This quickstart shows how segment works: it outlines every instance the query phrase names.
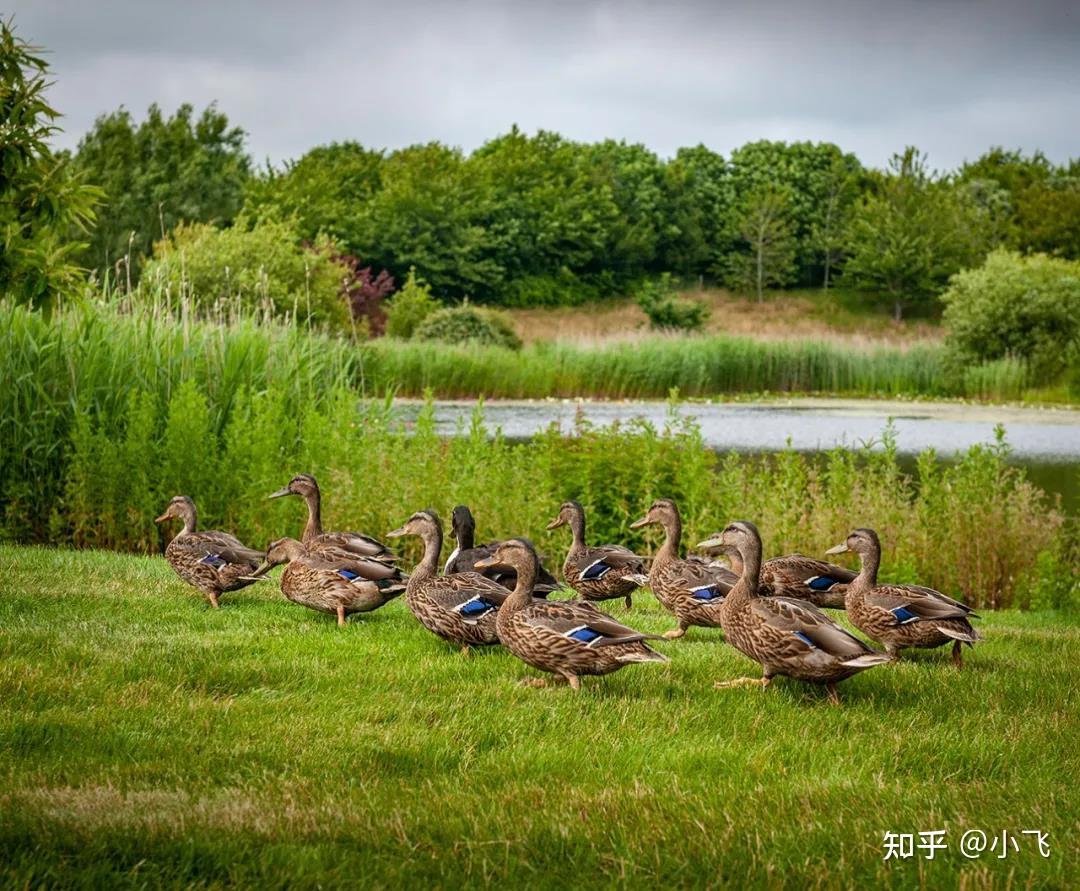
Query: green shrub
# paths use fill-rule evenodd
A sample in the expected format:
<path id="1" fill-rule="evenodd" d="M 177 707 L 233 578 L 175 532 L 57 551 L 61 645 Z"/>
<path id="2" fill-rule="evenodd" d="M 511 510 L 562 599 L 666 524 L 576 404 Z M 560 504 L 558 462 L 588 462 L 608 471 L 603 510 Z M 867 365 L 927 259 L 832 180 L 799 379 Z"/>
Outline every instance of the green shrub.
<path id="1" fill-rule="evenodd" d="M 1027 361 L 1035 378 L 1044 382 L 1055 379 L 1065 370 L 1080 363 L 1080 262 L 1061 260 L 1039 254 L 1025 257 L 1013 252 L 999 250 L 990 254 L 981 267 L 964 271 L 953 276 L 948 289 L 942 296 L 950 353 L 955 362 L 989 361 L 1012 357 Z"/>
<path id="2" fill-rule="evenodd" d="M 700 331 L 709 315 L 709 308 L 703 302 L 678 298 L 675 283 L 667 272 L 656 279 L 645 281 L 639 288 L 636 295 L 636 301 L 648 318 L 652 328 L 662 330 Z"/>
<path id="3" fill-rule="evenodd" d="M 406 339 L 411 338 L 422 323 L 431 315 L 441 309 L 441 303 L 432 295 L 430 286 L 416 275 L 415 268 L 411 266 L 405 284 L 389 300 L 386 310 L 387 315 L 386 332 L 388 336 Z"/>
<path id="4" fill-rule="evenodd" d="M 482 309 L 468 303 L 459 306 L 445 308 L 427 317 L 415 332 L 416 338 L 422 340 L 434 340 L 452 344 L 469 343 L 504 347 L 515 350 L 520 348 L 522 344 L 506 314 L 491 310 Z"/>
<path id="5" fill-rule="evenodd" d="M 310 246 L 303 245 L 289 222 L 267 219 L 253 223 L 241 218 L 233 228 L 221 229 L 202 223 L 182 224 L 154 246 L 154 255 L 144 268 L 141 285 L 145 292 L 164 288 L 173 302 L 189 301 L 203 313 L 232 304 L 246 310 L 261 309 L 277 317 L 287 316 L 336 329 L 347 326 L 350 314 L 341 292 L 349 270 L 332 256 L 333 244 L 324 240 Z"/>

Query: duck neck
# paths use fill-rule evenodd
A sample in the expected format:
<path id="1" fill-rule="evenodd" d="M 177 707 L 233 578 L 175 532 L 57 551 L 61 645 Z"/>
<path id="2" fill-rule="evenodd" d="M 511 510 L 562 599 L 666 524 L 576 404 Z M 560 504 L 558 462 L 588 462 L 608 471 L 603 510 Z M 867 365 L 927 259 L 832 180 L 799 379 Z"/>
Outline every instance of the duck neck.
<path id="1" fill-rule="evenodd" d="M 410 580 L 424 580 L 434 577 L 437 573 L 437 567 L 443 541 L 442 531 L 437 528 L 431 527 L 423 532 L 421 536 L 424 546 L 424 552 L 423 557 L 411 573 Z"/>
<path id="2" fill-rule="evenodd" d="M 881 555 L 879 547 L 873 547 L 863 551 L 859 551 L 861 565 L 859 573 L 855 581 L 859 587 L 874 587 L 877 583 L 877 579 L 880 563 Z"/>
<path id="3" fill-rule="evenodd" d="M 737 583 L 727 598 L 737 600 L 743 599 L 748 600 L 756 596 L 760 582 L 762 550 L 760 542 L 748 542 L 745 549 L 740 549 L 738 559 L 741 563 L 740 583 Z"/>
<path id="4" fill-rule="evenodd" d="M 475 526 L 472 522 L 466 521 L 459 525 L 455 532 L 456 541 L 459 552 L 472 549 L 475 545 Z"/>
<path id="5" fill-rule="evenodd" d="M 530 604 L 533 599 L 532 595 L 538 572 L 538 561 L 534 559 L 523 565 L 515 565 L 516 579 L 515 587 L 500 609 L 512 612 L 520 609 Z"/>
<path id="6" fill-rule="evenodd" d="M 185 505 L 181 510 L 180 516 L 183 521 L 183 527 L 177 535 L 177 537 L 194 534 L 197 528 L 197 512 L 194 505 Z"/>
<path id="7" fill-rule="evenodd" d="M 570 550 L 570 554 L 580 554 L 586 550 L 586 543 L 585 539 L 586 523 L 584 513 L 575 510 L 571 515 L 568 524 L 570 528 L 572 536 L 572 542 Z"/>
<path id="8" fill-rule="evenodd" d="M 662 563 L 666 563 L 678 559 L 681 540 L 681 519 L 677 514 L 663 520 L 663 526 L 665 533 L 665 539 L 654 560 Z"/>
<path id="9" fill-rule="evenodd" d="M 322 534 L 323 530 L 321 520 L 321 499 L 318 488 L 311 493 L 304 496 L 308 509 L 308 519 L 304 529 L 302 539 L 305 543 Z"/>

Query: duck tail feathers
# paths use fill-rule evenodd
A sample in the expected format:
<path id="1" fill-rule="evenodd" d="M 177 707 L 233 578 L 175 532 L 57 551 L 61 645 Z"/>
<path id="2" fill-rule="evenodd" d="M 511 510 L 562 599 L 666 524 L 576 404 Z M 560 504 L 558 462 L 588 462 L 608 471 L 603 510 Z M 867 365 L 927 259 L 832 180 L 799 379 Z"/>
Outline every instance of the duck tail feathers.
<path id="1" fill-rule="evenodd" d="M 873 667 L 873 666 L 886 663 L 891 661 L 891 657 L 886 653 L 874 651 L 856 657 L 845 661 L 842 664 L 846 666 L 860 669 Z"/>

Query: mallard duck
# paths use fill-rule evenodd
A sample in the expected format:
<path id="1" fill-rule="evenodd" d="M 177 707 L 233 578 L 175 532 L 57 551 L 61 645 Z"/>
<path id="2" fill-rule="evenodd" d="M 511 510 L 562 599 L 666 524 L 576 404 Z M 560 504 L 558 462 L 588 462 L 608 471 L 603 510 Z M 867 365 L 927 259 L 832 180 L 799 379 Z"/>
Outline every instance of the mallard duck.
<path id="1" fill-rule="evenodd" d="M 405 591 L 406 579 L 392 563 L 375 558 L 331 556 L 325 551 L 310 552 L 301 541 L 291 538 L 282 538 L 270 543 L 263 563 L 252 575 L 261 576 L 277 565 L 287 564 L 280 580 L 281 591 L 290 601 L 317 611 L 336 614 L 339 627 L 346 624 L 346 615 L 378 609 Z"/>
<path id="2" fill-rule="evenodd" d="M 509 651 L 527 664 L 565 679 L 574 690 L 579 689 L 581 675 L 605 675 L 635 662 L 666 662 L 668 658 L 648 647 L 645 641 L 659 638 L 655 635 L 641 633 L 618 622 L 589 603 L 581 600 L 551 602 L 533 599 L 531 589 L 538 567 L 538 560 L 532 544 L 524 539 L 512 539 L 500 544 L 494 554 L 478 562 L 478 567 L 510 566 L 516 571 L 518 584 L 496 613 L 496 626 L 499 639 Z M 535 686 L 545 685 L 543 679 L 532 679 L 526 683 Z"/>
<path id="3" fill-rule="evenodd" d="M 649 574 L 649 586 L 661 604 L 675 615 L 679 623 L 677 628 L 665 633 L 664 638 L 671 639 L 682 637 L 690 626 L 718 627 L 720 623 L 720 607 L 725 596 L 739 577 L 726 567 L 694 559 L 680 559 L 679 552 L 681 537 L 681 518 L 677 507 L 671 499 L 657 499 L 651 506 L 645 516 L 631 525 L 634 529 L 653 524 L 661 525 L 665 533 L 664 543 L 654 557 Z"/>
<path id="4" fill-rule="evenodd" d="M 845 542 L 828 550 L 828 555 L 852 551 L 858 554 L 861 562 L 861 570 L 846 591 L 846 608 L 852 624 L 872 639 L 885 646 L 887 652 L 893 659 L 905 648 L 933 648 L 952 643 L 952 659 L 957 668 L 962 667 L 962 644 L 972 645 L 982 638 L 969 622 L 970 618 L 979 618 L 969 607 L 935 590 L 920 586 L 879 584 L 877 578 L 881 555 L 880 541 L 875 531 L 867 528 L 859 528 L 850 533 Z"/>
<path id="5" fill-rule="evenodd" d="M 717 688 L 752 684 L 767 687 L 774 676 L 781 675 L 825 686 L 831 701 L 839 702 L 835 684 L 869 667 L 889 661 L 888 654 L 875 651 L 843 628 L 812 604 L 793 598 L 760 596 L 762 545 L 757 528 L 749 521 L 737 521 L 727 526 L 719 537 L 723 545 L 737 548 L 744 569 L 738 581 L 725 598 L 720 609 L 721 623 L 725 640 L 745 655 L 761 664 L 764 670 L 761 679 L 749 677 L 716 683 Z"/>
<path id="6" fill-rule="evenodd" d="M 193 500 L 186 496 L 176 496 L 171 499 L 162 515 L 155 518 L 155 523 L 163 523 L 172 518 L 181 519 L 184 526 L 170 542 L 165 551 L 165 558 L 181 579 L 206 594 L 213 608 L 219 608 L 219 596 L 223 593 L 238 590 L 259 580 L 251 575 L 264 559 L 263 552 L 246 547 L 233 535 L 219 531 L 197 531 L 197 512 Z"/>
<path id="7" fill-rule="evenodd" d="M 792 554 L 770 559 L 763 563 L 761 571 L 761 586 L 758 593 L 762 596 L 786 596 L 805 600 L 819 607 L 844 609 L 847 585 L 856 577 L 856 573 L 849 569 L 799 554 Z M 697 548 L 711 552 L 720 550 L 729 561 L 731 570 L 738 576 L 742 574 L 742 564 L 738 553 L 732 549 L 719 547 L 720 532 L 697 544 Z"/>
<path id="8" fill-rule="evenodd" d="M 510 593 L 507 588 L 475 571 L 443 576 L 437 574 L 438 561 L 443 541 L 443 529 L 438 515 L 433 510 L 422 510 L 413 514 L 405 524 L 389 533 L 388 537 L 419 536 L 424 544 L 424 556 L 409 576 L 405 600 L 410 610 L 422 625 L 436 635 L 468 652 L 469 647 L 499 644 L 495 624 L 495 613 Z"/>
<path id="9" fill-rule="evenodd" d="M 585 516 L 583 506 L 577 501 L 566 501 L 560 507 L 558 516 L 546 525 L 549 530 L 568 525 L 572 535 L 572 542 L 563 565 L 564 580 L 585 600 L 596 601 L 624 598 L 626 607 L 632 607 L 632 592 L 648 584 L 648 576 L 644 573 L 644 559 L 624 547 L 612 544 L 587 546 L 585 542 Z"/>
<path id="10" fill-rule="evenodd" d="M 393 558 L 393 554 L 387 546 L 371 536 L 356 532 L 323 532 L 321 520 L 321 495 L 319 487 L 314 477 L 306 473 L 296 474 L 287 486 L 271 494 L 270 499 L 293 495 L 301 496 L 305 501 L 308 509 L 308 519 L 302 534 L 302 541 L 309 551 L 319 551 L 327 548 L 359 556 Z"/>
<path id="11" fill-rule="evenodd" d="M 456 546 L 444 565 L 443 574 L 448 575 L 464 572 L 476 572 L 475 566 L 477 562 L 493 553 L 500 542 L 494 542 L 477 546 L 475 542 L 475 521 L 469 508 L 464 505 L 458 505 L 452 511 L 452 532 L 456 542 Z M 509 589 L 515 586 L 516 578 L 512 569 L 497 567 L 485 570 L 482 574 Z M 533 594 L 550 593 L 558 588 L 558 581 L 541 564 Z"/>

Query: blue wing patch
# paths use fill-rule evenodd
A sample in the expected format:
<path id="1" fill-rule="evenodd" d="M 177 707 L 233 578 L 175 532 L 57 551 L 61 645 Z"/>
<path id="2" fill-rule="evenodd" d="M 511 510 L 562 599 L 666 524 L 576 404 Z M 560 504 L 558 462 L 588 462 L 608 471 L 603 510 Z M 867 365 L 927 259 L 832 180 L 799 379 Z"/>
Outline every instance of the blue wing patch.
<path id="1" fill-rule="evenodd" d="M 219 569 L 227 564 L 226 560 L 216 554 L 208 553 L 198 562 L 212 567 L 215 569 Z"/>
<path id="2" fill-rule="evenodd" d="M 496 609 L 497 605 L 479 595 L 460 605 L 457 610 L 464 619 L 471 620 L 476 620 L 490 611 Z"/>
<path id="3" fill-rule="evenodd" d="M 827 591 L 837 584 L 839 584 L 839 581 L 827 576 L 815 576 L 806 580 L 806 585 L 816 591 Z"/>
<path id="4" fill-rule="evenodd" d="M 581 574 L 581 578 L 585 580 L 595 580 L 604 576 L 612 568 L 601 559 L 589 565 Z"/>
<path id="5" fill-rule="evenodd" d="M 346 580 L 353 581 L 359 577 L 358 573 L 351 571 L 351 570 L 342 568 L 337 570 L 338 574 L 345 578 Z"/>
<path id="6" fill-rule="evenodd" d="M 602 634 L 587 626 L 583 625 L 565 632 L 566 637 L 582 642 L 589 645 L 604 636 Z"/>
<path id="7" fill-rule="evenodd" d="M 803 632 L 794 630 L 793 635 L 808 645 L 812 649 L 818 649 L 817 645 Z"/>
<path id="8" fill-rule="evenodd" d="M 693 598 L 700 601 L 710 602 L 716 600 L 723 600 L 725 594 L 717 585 L 713 584 L 690 589 Z"/>
<path id="9" fill-rule="evenodd" d="M 896 619 L 898 624 L 905 624 L 919 619 L 919 616 L 911 612 L 906 608 L 902 606 L 891 609 L 891 612 Z"/>

